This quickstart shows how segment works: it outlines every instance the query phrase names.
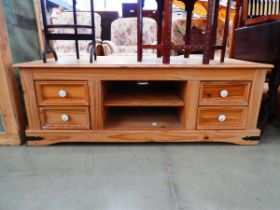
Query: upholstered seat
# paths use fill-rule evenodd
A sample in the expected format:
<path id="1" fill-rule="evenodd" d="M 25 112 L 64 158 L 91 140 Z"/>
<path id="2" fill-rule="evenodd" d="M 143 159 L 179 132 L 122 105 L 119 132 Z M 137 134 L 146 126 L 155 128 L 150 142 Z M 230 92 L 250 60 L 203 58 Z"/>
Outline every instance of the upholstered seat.
<path id="1" fill-rule="evenodd" d="M 112 22 L 111 27 L 111 40 L 103 41 L 103 47 L 105 55 L 131 55 L 137 53 L 137 17 L 131 17 L 129 18 L 120 18 Z M 151 18 L 146 18 L 145 16 L 143 27 L 143 42 L 146 44 L 155 44 L 157 41 L 157 24 L 155 20 Z M 154 50 L 145 50 L 145 53 L 154 54 Z"/>
<path id="2" fill-rule="evenodd" d="M 54 42 L 54 48 L 59 56 L 59 54 L 66 55 L 74 55 L 75 53 L 75 42 L 73 41 L 63 40 L 59 40 Z M 73 19 L 73 13 L 71 12 L 62 12 L 57 14 L 57 17 L 53 18 L 52 17 L 53 24 L 73 24 L 74 20 Z M 91 16 L 90 12 L 77 12 L 77 23 L 81 25 L 91 25 Z M 101 17 L 99 14 L 95 13 L 95 24 L 96 38 L 97 42 L 101 42 Z M 79 41 L 79 46 L 81 56 L 82 55 L 88 55 L 88 46 L 91 41 L 86 40 L 88 41 Z M 74 33 L 74 29 L 60 28 L 55 31 L 55 33 Z M 78 33 L 83 34 L 91 34 L 91 29 L 84 29 L 80 28 L 82 29 L 78 29 Z"/>

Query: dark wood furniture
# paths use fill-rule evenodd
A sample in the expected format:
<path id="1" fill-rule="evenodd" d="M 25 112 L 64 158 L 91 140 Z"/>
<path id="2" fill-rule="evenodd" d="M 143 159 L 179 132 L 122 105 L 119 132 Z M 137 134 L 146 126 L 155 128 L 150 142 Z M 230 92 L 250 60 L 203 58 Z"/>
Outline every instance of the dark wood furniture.
<path id="1" fill-rule="evenodd" d="M 260 62 L 269 63 L 274 64 L 275 67 L 272 72 L 269 78 L 269 88 L 268 97 L 264 103 L 262 109 L 259 122 L 259 128 L 263 129 L 265 126 L 268 119 L 273 108 L 276 103 L 277 93 L 280 83 L 280 40 L 279 36 L 280 32 L 280 20 L 267 23 L 264 23 L 253 26 L 247 26 L 239 28 L 235 32 L 235 42 L 234 46 L 233 57 L 239 59 Z"/>
<path id="2" fill-rule="evenodd" d="M 255 25 L 257 24 L 280 19 L 280 1 L 278 0 L 265 0 L 267 1 L 261 0 L 243 0 L 242 3 L 242 14 L 241 19 L 242 25 Z"/>
<path id="3" fill-rule="evenodd" d="M 97 13 L 101 16 L 101 29 L 102 27 L 101 38 L 103 40 L 111 40 L 111 23 L 115 20 L 119 18 L 119 14 L 118 11 L 94 11 Z"/>
<path id="4" fill-rule="evenodd" d="M 236 0 L 236 9 L 239 14 L 239 22 L 233 25 L 234 34 L 233 41 L 233 52 L 232 57 L 238 59 L 275 64 L 274 65 L 275 67 L 269 77 L 269 87 L 268 96 L 263 105 L 259 123 L 259 128 L 264 129 L 264 128 L 269 117 L 277 100 L 277 93 L 280 83 L 280 41 L 279 37 L 280 31 L 280 4 L 279 0 L 274 1 L 270 0 L 266 1 L 254 0 Z"/>
<path id="5" fill-rule="evenodd" d="M 137 17 L 137 3 L 123 3 L 122 6 L 122 16 L 125 17 Z M 149 17 L 153 19 L 157 22 L 157 26 L 158 30 L 162 30 L 161 29 L 162 25 L 162 19 L 160 16 L 160 15 L 159 11 L 155 10 L 143 10 L 143 16 L 145 17 Z M 157 34 L 157 43 L 160 43 L 161 41 L 161 32 L 159 31 Z M 157 50 L 157 57 L 160 57 L 161 55 L 160 50 Z"/>
<path id="6" fill-rule="evenodd" d="M 178 50 L 183 49 L 185 52 L 185 57 L 188 57 L 190 52 L 202 50 L 204 54 L 203 59 L 203 64 L 209 64 L 210 60 L 214 58 L 215 50 L 218 49 L 222 50 L 220 62 L 224 61 L 228 32 L 229 20 L 230 0 L 228 0 L 224 31 L 223 41 L 221 45 L 216 45 L 216 41 L 217 25 L 218 18 L 219 0 L 209 0 L 208 5 L 207 19 L 207 23 L 205 32 L 204 43 L 203 45 L 191 45 L 191 26 L 192 14 L 196 0 L 180 0 L 186 4 L 186 8 L 187 13 L 186 30 L 186 44 L 182 46 L 175 46 L 171 44 L 172 10 L 172 0 L 157 0 L 160 24 L 160 26 L 158 29 L 158 33 L 161 38 L 157 44 L 158 45 L 144 45 L 142 39 L 143 18 L 143 14 L 144 0 L 138 0 L 137 14 L 138 20 L 137 25 L 138 31 L 137 42 L 138 40 L 137 60 L 141 62 L 143 54 L 143 49 L 149 48 L 156 49 L 160 52 L 163 58 L 163 63 L 167 65 L 170 61 L 171 48 Z"/>

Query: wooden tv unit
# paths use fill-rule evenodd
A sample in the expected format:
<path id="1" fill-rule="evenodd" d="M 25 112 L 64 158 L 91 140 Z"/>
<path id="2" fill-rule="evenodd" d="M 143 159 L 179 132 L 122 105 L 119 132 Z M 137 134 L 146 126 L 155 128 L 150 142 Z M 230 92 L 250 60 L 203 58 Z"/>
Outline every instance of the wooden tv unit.
<path id="1" fill-rule="evenodd" d="M 214 61 L 209 65 L 201 65 L 201 56 L 191 56 L 188 60 L 181 57 L 174 57 L 168 65 L 161 64 L 161 59 L 147 57 L 141 63 L 137 63 L 135 57 L 113 56 L 111 57 L 99 57 L 95 63 L 91 64 L 73 59 L 61 59 L 57 62 L 51 61 L 45 64 L 41 61 L 18 64 L 23 88 L 29 127 L 26 131 L 27 145 L 47 145 L 64 142 L 222 142 L 246 145 L 255 145 L 259 142 L 260 130 L 256 127 L 259 113 L 266 73 L 271 69 L 272 65 L 254 63 L 235 60 L 226 60 L 225 64 Z"/>

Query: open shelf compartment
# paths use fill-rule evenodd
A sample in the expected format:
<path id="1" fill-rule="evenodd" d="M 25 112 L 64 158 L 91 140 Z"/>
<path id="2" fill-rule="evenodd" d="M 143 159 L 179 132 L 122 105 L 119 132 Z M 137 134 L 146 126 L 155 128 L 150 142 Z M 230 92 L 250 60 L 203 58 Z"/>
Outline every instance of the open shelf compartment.
<path id="1" fill-rule="evenodd" d="M 107 107 L 138 106 L 145 106 L 152 107 L 150 106 L 163 107 L 183 107 L 184 105 L 183 95 L 185 88 L 186 82 L 176 81 L 114 81 L 106 81 L 102 83 L 104 92 L 104 106 Z"/>
<path id="2" fill-rule="evenodd" d="M 179 107 L 121 107 L 111 107 L 106 109 L 105 113 L 106 115 L 105 125 L 105 129 L 182 129 L 183 127 L 181 121 L 182 112 L 183 108 Z"/>

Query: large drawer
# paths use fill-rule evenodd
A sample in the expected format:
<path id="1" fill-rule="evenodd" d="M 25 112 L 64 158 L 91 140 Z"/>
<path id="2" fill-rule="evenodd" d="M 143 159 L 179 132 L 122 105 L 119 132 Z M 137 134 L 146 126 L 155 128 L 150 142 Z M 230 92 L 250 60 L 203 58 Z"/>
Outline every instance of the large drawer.
<path id="1" fill-rule="evenodd" d="M 200 101 L 199 102 L 200 105 L 248 105 L 249 98 L 250 94 L 251 84 L 250 82 L 202 82 L 201 85 Z"/>
<path id="2" fill-rule="evenodd" d="M 244 129 L 245 127 L 245 123 L 247 111 L 247 107 L 200 107 L 198 110 L 197 129 L 212 129 L 216 130 L 223 129 Z"/>
<path id="3" fill-rule="evenodd" d="M 45 108 L 40 108 L 40 112 L 41 124 L 43 129 L 63 130 L 74 129 L 80 130 L 86 129 L 90 129 L 90 121 L 89 112 L 88 108 L 80 107 L 63 108 L 57 107 L 43 107 Z"/>
<path id="4" fill-rule="evenodd" d="M 37 81 L 35 82 L 36 86 L 36 91 L 37 95 L 38 105 L 42 106 L 51 105 L 89 105 L 88 86 L 87 82 L 77 81 L 79 82 L 67 81 Z"/>

